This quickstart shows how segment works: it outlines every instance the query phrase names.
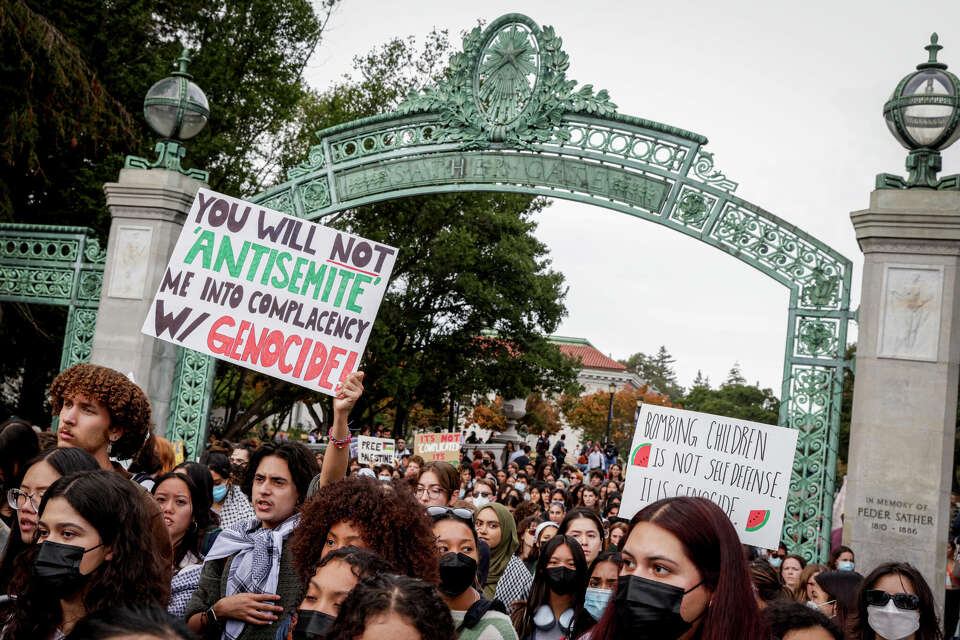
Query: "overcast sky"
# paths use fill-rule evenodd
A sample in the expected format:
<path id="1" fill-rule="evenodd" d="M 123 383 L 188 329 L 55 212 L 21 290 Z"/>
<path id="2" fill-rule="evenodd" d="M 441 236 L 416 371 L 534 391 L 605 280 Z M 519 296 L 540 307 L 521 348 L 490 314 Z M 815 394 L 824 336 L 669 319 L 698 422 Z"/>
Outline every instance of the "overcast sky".
<path id="1" fill-rule="evenodd" d="M 894 141 L 883 123 L 881 108 L 901 77 L 925 59 L 930 32 L 938 31 L 943 48 L 940 59 L 960 71 L 960 1 L 928 1 L 915 6 L 901 1 L 714 2 L 674 0 L 670 3 L 554 0 L 502 2 L 343 0 L 309 69 L 308 81 L 321 90 L 352 69 L 352 58 L 396 36 L 416 36 L 419 44 L 432 27 L 446 28 L 459 46 L 461 31 L 509 12 L 525 13 L 542 26 L 553 25 L 571 59 L 567 78 L 608 90 L 620 113 L 647 118 L 707 136 L 718 169 L 740 185 L 736 194 L 791 222 L 854 260 L 854 309 L 858 306 L 862 261 L 848 213 L 866 208 L 877 172 L 904 173 L 905 151 Z M 555 268 L 566 276 L 568 313 L 559 334 L 587 338 L 603 352 L 622 359 L 637 351 L 652 353 L 662 344 L 676 357 L 680 383 L 688 387 L 699 368 L 716 386 L 736 360 L 747 379 L 780 392 L 788 298 L 787 290 L 751 267 L 711 247 L 659 225 L 597 207 L 558 199 L 538 217 L 538 236 L 550 248 Z M 944 153 L 944 174 L 960 171 L 960 149 Z"/>

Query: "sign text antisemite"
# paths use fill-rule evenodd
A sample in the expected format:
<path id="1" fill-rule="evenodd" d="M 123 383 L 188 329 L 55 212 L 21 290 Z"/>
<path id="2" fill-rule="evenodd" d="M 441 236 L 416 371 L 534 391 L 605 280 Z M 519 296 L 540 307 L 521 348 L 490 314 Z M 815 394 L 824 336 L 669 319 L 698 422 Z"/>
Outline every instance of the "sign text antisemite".
<path id="1" fill-rule="evenodd" d="M 332 395 L 338 383 L 357 368 L 390 277 L 397 249 L 204 189 L 199 190 L 142 329 L 143 333 L 300 385 Z"/>
<path id="2" fill-rule="evenodd" d="M 627 464 L 626 485 L 620 511 L 620 517 L 630 518 L 643 507 L 660 499 L 677 496 L 698 496 L 710 499 L 728 515 L 743 543 L 775 550 L 779 544 L 798 432 L 792 429 L 701 413 L 645 404 L 640 412 Z"/>

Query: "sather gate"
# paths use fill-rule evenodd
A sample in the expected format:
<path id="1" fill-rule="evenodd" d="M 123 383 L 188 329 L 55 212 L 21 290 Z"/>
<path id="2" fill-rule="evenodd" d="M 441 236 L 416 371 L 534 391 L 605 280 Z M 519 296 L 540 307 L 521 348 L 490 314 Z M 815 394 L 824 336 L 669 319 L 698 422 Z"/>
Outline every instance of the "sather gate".
<path id="1" fill-rule="evenodd" d="M 704 137 L 684 130 L 618 113 L 606 91 L 596 91 L 567 78 L 568 58 L 553 27 L 542 28 L 525 15 L 507 14 L 483 29 L 475 28 L 464 38 L 463 50 L 451 57 L 448 72 L 438 84 L 408 97 L 395 111 L 322 130 L 306 161 L 288 173 L 289 180 L 253 198 L 257 203 L 318 222 L 344 209 L 404 196 L 461 191 L 502 191 L 569 199 L 612 209 L 672 228 L 724 251 L 786 286 L 790 290 L 780 424 L 800 431 L 783 536 L 809 559 L 826 557 L 831 524 L 843 371 L 851 363 L 844 360 L 849 313 L 852 263 L 835 250 L 765 210 L 734 195 L 738 185 L 716 170 Z"/>

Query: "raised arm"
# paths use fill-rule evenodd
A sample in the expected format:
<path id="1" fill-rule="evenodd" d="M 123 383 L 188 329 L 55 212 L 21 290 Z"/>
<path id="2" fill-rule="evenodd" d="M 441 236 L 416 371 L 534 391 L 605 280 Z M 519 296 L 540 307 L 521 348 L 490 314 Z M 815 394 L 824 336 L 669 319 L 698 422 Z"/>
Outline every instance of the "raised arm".
<path id="1" fill-rule="evenodd" d="M 338 390 L 333 402 L 333 416 L 332 437 L 324 454 L 320 477 L 316 487 L 319 488 L 345 477 L 349 462 L 349 442 L 342 446 L 336 446 L 332 440 L 343 440 L 349 438 L 348 417 L 350 412 L 363 392 L 364 372 L 354 372 L 349 375 Z"/>

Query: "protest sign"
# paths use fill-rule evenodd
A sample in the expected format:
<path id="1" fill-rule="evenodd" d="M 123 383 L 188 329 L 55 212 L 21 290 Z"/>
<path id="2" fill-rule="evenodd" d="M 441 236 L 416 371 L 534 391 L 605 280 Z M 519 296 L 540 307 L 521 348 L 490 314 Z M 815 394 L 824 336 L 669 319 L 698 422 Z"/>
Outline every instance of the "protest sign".
<path id="1" fill-rule="evenodd" d="M 425 462 L 434 461 L 443 461 L 457 466 L 460 460 L 460 451 L 462 440 L 462 432 L 441 432 L 439 433 L 416 433 L 414 443 L 414 453 L 422 457 Z"/>
<path id="2" fill-rule="evenodd" d="M 189 213 L 141 332 L 333 396 L 338 383 L 358 367 L 395 261 L 397 249 L 201 188 Z"/>
<path id="3" fill-rule="evenodd" d="M 797 440 L 797 430 L 748 421 L 677 409 L 645 404 L 640 411 L 627 464 L 624 493 L 619 513 L 621 517 L 630 518 L 643 507 L 662 498 L 678 496 L 700 496 L 712 500 L 727 514 L 743 543 L 775 550 L 779 543 Z"/>
<path id="4" fill-rule="evenodd" d="M 375 465 L 386 464 L 392 465 L 394 461 L 395 440 L 391 439 L 380 438 L 364 436 L 359 436 L 357 447 L 357 459 L 360 464 L 371 464 Z"/>
<path id="5" fill-rule="evenodd" d="M 178 465 L 185 460 L 185 447 L 183 441 L 173 441 L 174 455 L 174 462 Z"/>

